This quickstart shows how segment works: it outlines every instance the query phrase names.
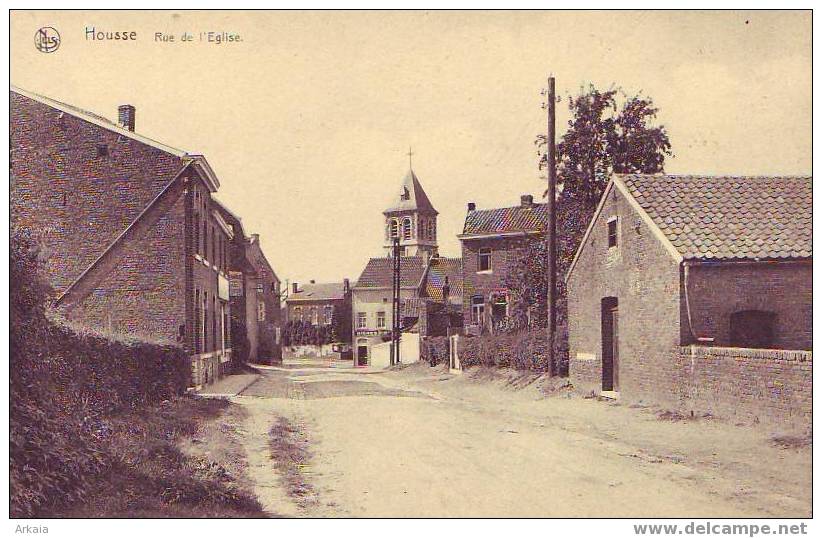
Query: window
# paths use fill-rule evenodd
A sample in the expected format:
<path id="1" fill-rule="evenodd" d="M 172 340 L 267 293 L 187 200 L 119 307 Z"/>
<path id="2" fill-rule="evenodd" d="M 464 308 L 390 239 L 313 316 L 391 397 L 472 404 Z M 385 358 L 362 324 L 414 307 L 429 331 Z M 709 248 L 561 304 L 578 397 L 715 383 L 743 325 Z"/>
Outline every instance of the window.
<path id="1" fill-rule="evenodd" d="M 209 321 L 208 308 L 209 303 L 208 298 L 208 293 L 204 291 L 203 294 L 203 307 L 202 340 L 202 347 L 201 351 L 204 352 L 208 351 L 208 330 L 209 326 L 208 319 Z"/>
<path id="2" fill-rule="evenodd" d="M 260 322 L 264 322 L 266 318 L 266 306 L 264 301 L 259 301 L 257 305 L 257 321 Z"/>
<path id="3" fill-rule="evenodd" d="M 302 321 L 303 318 L 302 313 L 302 308 L 300 307 L 295 307 L 294 310 L 294 319 L 300 321 Z"/>
<path id="4" fill-rule="evenodd" d="M 776 324 L 776 313 L 756 310 L 746 310 L 733 313 L 730 317 L 730 327 L 729 344 L 733 347 L 756 348 L 774 348 L 774 328 Z"/>
<path id="5" fill-rule="evenodd" d="M 326 305 L 324 308 L 324 323 L 329 326 L 332 322 L 333 318 L 333 307 L 330 305 Z"/>
<path id="6" fill-rule="evenodd" d="M 358 312 L 357 315 L 357 328 L 360 329 L 365 329 L 366 327 L 366 313 L 364 312 Z"/>
<path id="7" fill-rule="evenodd" d="M 256 285 L 256 290 L 258 294 L 260 294 L 264 293 L 264 284 L 260 281 L 258 281 Z"/>
<path id="8" fill-rule="evenodd" d="M 491 271 L 491 248 L 484 247 L 479 249 L 478 260 L 478 271 Z"/>
<path id="9" fill-rule="evenodd" d="M 195 211 L 193 216 L 194 226 L 194 249 L 195 253 L 199 254 L 201 253 L 200 240 L 200 215 L 198 211 Z"/>
<path id="10" fill-rule="evenodd" d="M 435 234 L 435 222 L 433 219 L 428 221 L 428 238 L 432 241 L 436 239 Z"/>
<path id="11" fill-rule="evenodd" d="M 109 152 L 108 147 L 106 144 L 98 144 L 97 147 L 97 156 L 99 157 L 103 157 L 108 156 Z"/>
<path id="12" fill-rule="evenodd" d="M 412 236 L 412 223 L 411 218 L 407 217 L 403 219 L 403 240 L 410 240 Z"/>
<path id="13" fill-rule="evenodd" d="M 399 237 L 399 223 L 398 219 L 394 218 L 393 217 L 390 221 L 390 238 L 395 238 Z"/>
<path id="14" fill-rule="evenodd" d="M 376 324 L 378 329 L 384 329 L 386 326 L 386 316 L 384 311 L 380 311 L 378 312 L 377 313 L 377 322 Z"/>
<path id="15" fill-rule="evenodd" d="M 472 323 L 479 325 L 484 325 L 485 317 L 485 309 L 484 300 L 482 296 L 476 296 L 471 298 L 471 317 Z"/>
<path id="16" fill-rule="evenodd" d="M 617 218 L 610 219 L 607 224 L 608 242 L 608 247 L 611 248 L 617 247 L 618 238 L 617 235 Z"/>
<path id="17" fill-rule="evenodd" d="M 312 307 L 311 310 L 311 324 L 313 325 L 317 325 L 319 324 L 318 313 L 318 308 L 316 307 Z"/>
<path id="18" fill-rule="evenodd" d="M 195 354 L 199 354 L 202 349 L 202 311 L 200 295 L 200 289 L 195 289 L 195 317 L 194 324 L 195 322 L 194 339 L 194 350 Z"/>

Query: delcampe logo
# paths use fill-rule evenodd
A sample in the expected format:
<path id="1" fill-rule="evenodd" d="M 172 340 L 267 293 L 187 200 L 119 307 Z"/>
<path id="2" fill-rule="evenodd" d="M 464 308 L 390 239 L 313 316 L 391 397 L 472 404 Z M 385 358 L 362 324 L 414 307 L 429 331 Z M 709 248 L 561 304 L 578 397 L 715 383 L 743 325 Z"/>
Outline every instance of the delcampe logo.
<path id="1" fill-rule="evenodd" d="M 60 45 L 60 34 L 54 27 L 41 27 L 35 34 L 35 46 L 40 52 L 49 53 L 56 51 Z"/>

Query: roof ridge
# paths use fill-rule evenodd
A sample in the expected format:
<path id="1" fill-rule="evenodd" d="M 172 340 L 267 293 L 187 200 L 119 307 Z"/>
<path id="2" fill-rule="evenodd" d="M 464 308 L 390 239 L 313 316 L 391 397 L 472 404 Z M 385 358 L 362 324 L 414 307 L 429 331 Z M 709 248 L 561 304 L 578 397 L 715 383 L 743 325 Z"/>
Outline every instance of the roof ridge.
<path id="1" fill-rule="evenodd" d="M 189 152 L 168 145 L 122 127 L 105 117 L 73 105 L 43 95 L 10 85 L 10 91 L 50 107 L 72 115 L 78 118 L 126 137 L 133 139 L 175 156 L 183 158 L 189 156 Z"/>

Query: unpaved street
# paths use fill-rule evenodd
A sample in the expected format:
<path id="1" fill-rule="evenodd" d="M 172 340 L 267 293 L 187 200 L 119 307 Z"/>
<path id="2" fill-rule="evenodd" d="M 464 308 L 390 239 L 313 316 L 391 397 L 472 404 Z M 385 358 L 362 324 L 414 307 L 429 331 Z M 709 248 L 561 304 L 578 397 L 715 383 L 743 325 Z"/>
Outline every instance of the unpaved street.
<path id="1" fill-rule="evenodd" d="M 564 393 L 545 397 L 532 385 L 514 390 L 509 384 L 468 376 L 453 376 L 420 364 L 401 371 L 373 373 L 313 368 L 265 370 L 262 378 L 231 400 L 248 410 L 243 428 L 249 478 L 263 506 L 273 514 L 292 516 L 801 516 L 810 515 L 810 447 L 782 449 L 771 442 L 769 431 L 712 420 L 694 421 L 660 421 L 655 411 L 584 399 Z M 309 501 L 288 496 L 277 482 L 268 447 L 267 433 L 278 416 L 284 416 L 308 437 L 310 458 L 299 470 L 312 489 Z"/>

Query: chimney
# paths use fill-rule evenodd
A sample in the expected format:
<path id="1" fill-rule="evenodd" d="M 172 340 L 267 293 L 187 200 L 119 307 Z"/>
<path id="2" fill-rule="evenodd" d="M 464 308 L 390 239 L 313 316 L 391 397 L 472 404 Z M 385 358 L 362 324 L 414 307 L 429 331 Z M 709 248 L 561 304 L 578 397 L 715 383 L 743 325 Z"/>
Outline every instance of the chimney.
<path id="1" fill-rule="evenodd" d="M 297 294 L 298 292 L 298 283 L 296 282 L 295 281 L 292 285 L 292 292 L 293 294 Z"/>
<path id="2" fill-rule="evenodd" d="M 533 196 L 531 195 L 522 195 L 521 198 L 521 207 L 525 208 L 532 207 L 533 205 Z"/>
<path id="3" fill-rule="evenodd" d="M 471 212 L 476 210 L 476 204 L 473 202 L 469 202 L 467 205 L 468 212 Z"/>
<path id="4" fill-rule="evenodd" d="M 446 274 L 442 292 L 443 298 L 443 302 L 447 305 L 449 301 L 450 290 L 449 279 L 449 278 Z"/>
<path id="5" fill-rule="evenodd" d="M 311 279 L 310 282 L 310 284 L 315 284 L 315 280 L 313 279 Z"/>
<path id="6" fill-rule="evenodd" d="M 136 110 L 134 106 L 126 104 L 118 106 L 118 123 L 124 128 L 133 132 L 135 129 L 135 122 Z"/>
<path id="7" fill-rule="evenodd" d="M 344 278 L 343 285 L 343 290 L 345 295 L 347 295 L 350 291 L 350 282 L 348 278 Z"/>

